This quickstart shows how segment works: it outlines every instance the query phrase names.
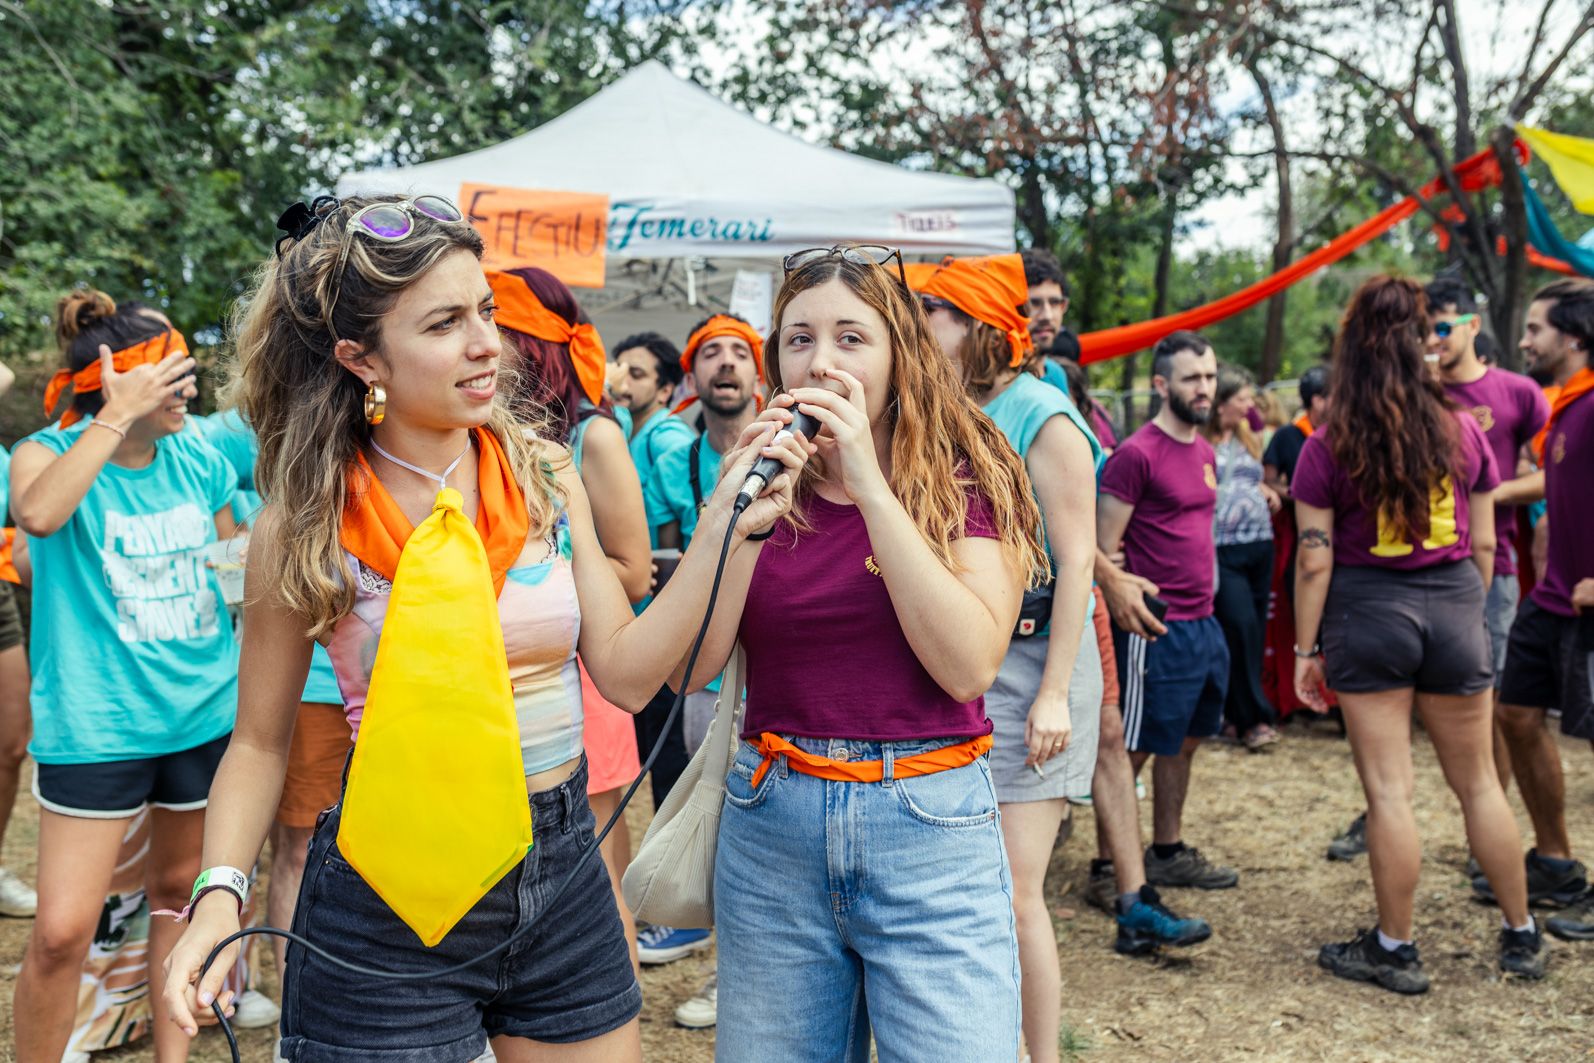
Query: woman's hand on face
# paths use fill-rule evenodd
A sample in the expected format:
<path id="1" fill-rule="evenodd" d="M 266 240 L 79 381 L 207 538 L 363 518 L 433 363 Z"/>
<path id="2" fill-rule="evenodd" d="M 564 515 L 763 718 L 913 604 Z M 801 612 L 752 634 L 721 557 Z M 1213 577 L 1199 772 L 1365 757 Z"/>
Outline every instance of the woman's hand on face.
<path id="1" fill-rule="evenodd" d="M 858 379 L 842 369 L 825 370 L 824 375 L 841 386 L 843 394 L 823 388 L 803 387 L 790 391 L 800 411 L 812 415 L 829 434 L 829 438 L 820 438 L 818 453 L 840 478 L 840 484 L 854 504 L 889 489 L 876 452 L 863 386 Z"/>
<path id="2" fill-rule="evenodd" d="M 175 397 L 191 398 L 198 394 L 193 375 L 196 362 L 184 352 L 173 352 L 157 363 L 137 366 L 124 373 L 115 371 L 111 348 L 103 343 L 100 347 L 102 387 L 105 402 L 98 417 L 123 428 L 160 408 Z"/>
<path id="3" fill-rule="evenodd" d="M 814 443 L 787 430 L 793 418 L 790 397 L 779 396 L 744 429 L 735 445 L 723 460 L 724 471 L 710 503 L 728 514 L 754 463 L 762 457 L 776 457 L 784 468 L 764 489 L 737 521 L 738 534 L 742 537 L 763 532 L 791 508 L 796 480 L 800 470 L 817 448 Z"/>

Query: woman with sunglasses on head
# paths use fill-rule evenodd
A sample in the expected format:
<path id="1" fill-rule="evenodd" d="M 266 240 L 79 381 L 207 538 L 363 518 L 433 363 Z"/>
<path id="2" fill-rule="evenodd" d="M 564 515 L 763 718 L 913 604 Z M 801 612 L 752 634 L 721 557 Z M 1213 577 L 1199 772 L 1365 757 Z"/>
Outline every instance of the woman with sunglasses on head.
<path id="1" fill-rule="evenodd" d="M 564 442 L 588 495 L 596 535 L 633 605 L 646 598 L 651 582 L 651 553 L 640 481 L 630 456 L 625 435 L 602 391 L 607 362 L 601 339 L 569 288 L 551 273 L 529 266 L 505 272 L 487 272 L 494 295 L 496 322 L 514 354 L 515 405 L 533 415 L 547 417 L 550 437 Z M 582 667 L 583 746 L 589 763 L 588 799 L 597 823 L 607 823 L 618 808 L 623 791 L 639 773 L 640 761 L 633 716 L 604 700 Z M 636 968 L 636 924 L 620 893 L 620 882 L 631 858 L 631 836 L 623 816 L 602 844 L 602 855 L 624 928 L 633 964 Z"/>
<path id="2" fill-rule="evenodd" d="M 1057 581 L 1029 595 L 998 675 L 984 700 L 995 731 L 991 762 L 1013 882 L 1022 976 L 1024 1037 L 1034 1063 L 1056 1063 L 1061 1019 L 1061 975 L 1055 930 L 1044 892 L 1045 877 L 1070 799 L 1090 796 L 1096 761 L 1103 689 L 1102 669 L 1095 627 L 1089 620 L 1095 547 L 1096 472 L 1104 460 L 1103 451 L 1068 395 L 1041 380 L 1042 358 L 1031 342 L 1023 306 L 1027 295 L 1022 260 L 1015 254 L 913 267 L 909 280 L 921 295 L 931 329 L 969 395 L 1004 434 L 1025 464 L 1042 517 Z"/>
<path id="3" fill-rule="evenodd" d="M 340 966 L 294 942 L 289 948 L 279 1051 L 288 1061 L 469 1061 L 489 1038 L 500 1061 L 618 1061 L 640 1059 L 639 991 L 605 873 L 597 860 L 582 861 L 595 827 L 587 802 L 577 650 L 603 697 L 630 710 L 644 703 L 684 654 L 703 613 L 740 475 L 712 495 L 704 519 L 713 530 L 643 616 L 633 616 L 628 597 L 595 533 L 588 496 L 561 446 L 532 438 L 512 412 L 492 291 L 481 269 L 482 240 L 446 199 L 355 199 L 292 208 L 278 222 L 288 233 L 262 269 L 237 321 L 236 398 L 260 442 L 257 483 L 268 504 L 254 527 L 249 560 L 237 733 L 217 776 L 189 928 L 169 963 L 164 997 L 173 1023 L 193 1035 L 198 1010 L 213 1004 L 235 943 L 202 975 L 206 955 L 238 927 L 237 876 L 256 859 L 275 809 L 313 638 L 328 646 L 357 740 L 343 796 L 316 829 L 293 930 L 359 970 Z M 742 470 L 763 454 L 787 467 L 740 522 L 755 529 L 785 512 L 805 451 L 766 422 L 748 431 L 727 461 Z M 739 526 L 731 540 L 733 560 L 746 531 Z M 396 981 L 371 971 L 421 973 Z"/>
<path id="4" fill-rule="evenodd" d="M 987 756 L 992 728 L 981 704 L 1006 651 L 1026 587 L 1048 576 L 1039 518 L 1021 462 L 1001 434 L 965 395 L 888 249 L 846 247 L 792 255 L 774 306 L 767 365 L 776 397 L 753 424 L 786 423 L 792 408 L 818 419 L 817 455 L 799 478 L 793 512 L 766 529 L 772 537 L 730 564 L 709 636 L 688 690 L 721 673 L 738 641 L 748 660 L 747 707 L 719 830 L 714 888 L 719 974 L 717 1059 L 731 1063 L 771 1060 L 868 1061 L 872 1033 L 881 1063 L 939 1059 L 1012 1063 L 1020 1040 L 1019 969 L 1010 880 Z"/>
<path id="5" fill-rule="evenodd" d="M 1529 913 L 1520 835 L 1493 765 L 1492 662 L 1483 605 L 1494 564 L 1493 492 L 1500 481 L 1493 455 L 1474 417 L 1454 404 L 1424 360 L 1430 313 L 1421 286 L 1410 280 L 1381 276 L 1368 281 L 1352 298 L 1334 347 L 1333 394 L 1326 422 L 1307 439 L 1290 485 L 1300 531 L 1296 591 L 1295 691 L 1311 707 L 1325 712 L 1324 683 L 1337 694 L 1367 802 L 1366 836 L 1378 916 L 1377 926 L 1320 949 L 1318 964 L 1341 978 L 1366 981 L 1401 994 L 1423 993 L 1430 987 L 1414 942 L 1414 906 L 1422 853 L 1412 806 L 1411 713 L 1415 703 L 1450 786 L 1460 800 L 1471 850 L 1496 894 L 1503 920 L 1498 964 L 1506 974 L 1542 978 L 1546 964 L 1541 932 Z"/>
<path id="6" fill-rule="evenodd" d="M 115 304 L 105 293 L 81 288 L 58 303 L 57 330 L 67 365 L 51 382 L 44 401 L 51 416 L 68 385 L 74 397 L 58 423 L 17 443 L 11 467 L 10 512 L 27 540 L 34 581 L 31 640 L 34 786 L 40 812 L 37 917 L 15 991 L 13 1014 L 19 1062 L 58 1063 L 71 1035 L 83 965 L 101 916 L 128 822 L 148 806 L 152 831 L 144 886 L 151 909 L 182 907 L 198 865 L 207 791 L 232 729 L 236 689 L 236 646 L 214 576 L 207 567 L 207 546 L 232 533 L 232 472 L 220 454 L 183 428 L 195 370 L 183 337 L 163 319 Z M 178 927 L 157 920 L 150 930 L 148 961 L 156 972 L 178 938 Z M 155 1031 L 155 1056 L 162 1063 L 187 1058 L 187 1038 L 168 1026 Z"/>

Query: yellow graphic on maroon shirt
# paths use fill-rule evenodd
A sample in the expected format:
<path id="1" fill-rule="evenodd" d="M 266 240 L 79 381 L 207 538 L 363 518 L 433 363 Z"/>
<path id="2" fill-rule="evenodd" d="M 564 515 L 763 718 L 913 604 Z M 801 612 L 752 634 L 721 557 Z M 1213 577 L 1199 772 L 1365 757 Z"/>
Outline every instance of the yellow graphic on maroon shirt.
<path id="1" fill-rule="evenodd" d="M 1431 491 L 1429 517 L 1430 528 L 1428 536 L 1421 542 L 1424 549 L 1435 550 L 1456 544 L 1459 540 L 1455 495 L 1450 477 L 1446 476 L 1441 478 Z M 1384 513 L 1380 512 L 1378 522 L 1378 542 L 1370 551 L 1373 556 L 1391 558 L 1407 556 L 1415 550 L 1411 542 L 1396 538 L 1395 531 Z"/>
<path id="2" fill-rule="evenodd" d="M 1564 459 L 1566 455 L 1566 433 L 1564 431 L 1557 433 L 1553 446 L 1551 455 L 1553 463 L 1560 464 Z"/>
<path id="3" fill-rule="evenodd" d="M 1487 433 L 1495 426 L 1495 420 L 1491 408 L 1487 405 L 1479 405 L 1472 408 L 1472 413 L 1483 431 Z"/>
<path id="4" fill-rule="evenodd" d="M 1209 489 L 1216 491 L 1218 485 L 1215 471 L 1212 463 L 1203 463 L 1203 478 L 1206 485 Z"/>

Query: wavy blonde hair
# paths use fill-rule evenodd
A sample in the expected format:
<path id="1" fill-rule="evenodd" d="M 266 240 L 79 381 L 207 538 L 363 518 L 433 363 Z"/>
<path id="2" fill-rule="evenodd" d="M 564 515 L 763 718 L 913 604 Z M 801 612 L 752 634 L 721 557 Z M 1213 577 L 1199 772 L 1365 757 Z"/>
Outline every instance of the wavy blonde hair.
<path id="1" fill-rule="evenodd" d="M 265 576 L 279 602 L 307 620 L 311 638 L 326 632 L 353 608 L 354 591 L 339 538 L 343 514 L 360 496 L 350 485 L 371 435 L 363 410 L 365 387 L 332 356 L 337 339 L 350 339 L 380 358 L 384 318 L 403 292 L 449 255 L 463 251 L 482 257 L 482 238 L 466 223 L 443 223 L 422 215 L 414 216 L 415 231 L 401 241 L 387 242 L 343 235 L 351 214 L 374 201 L 402 201 L 403 196 L 344 199 L 310 232 L 264 262 L 235 312 L 226 401 L 237 406 L 258 437 L 257 488 L 277 515 L 277 569 Z M 540 425 L 516 418 L 507 401 L 517 389 L 502 382 L 486 424 L 502 444 L 527 501 L 533 538 L 546 535 L 556 516 L 556 495 L 540 445 L 526 435 Z M 341 279 L 336 271 L 345 238 L 353 241 Z"/>
<path id="2" fill-rule="evenodd" d="M 956 318 L 968 326 L 968 333 L 960 343 L 957 358 L 964 387 L 971 396 L 983 395 L 991 389 L 1003 372 L 1011 368 L 1012 348 L 1005 332 L 968 314 L 954 305 L 951 309 Z M 1020 373 L 1027 373 L 1039 377 L 1043 375 L 1043 353 L 1033 346 L 1023 357 L 1016 369 Z"/>
<path id="3" fill-rule="evenodd" d="M 892 490 L 942 563 L 956 572 L 952 543 L 963 536 L 970 489 L 980 493 L 991 502 L 994 526 L 1007 559 L 1025 576 L 1026 586 L 1035 587 L 1050 579 L 1050 563 L 1041 539 L 1041 518 L 1024 465 L 1004 435 L 968 396 L 932 333 L 919 300 L 882 266 L 832 256 L 806 264 L 788 274 L 775 299 L 766 362 L 773 390 L 786 391 L 780 368 L 779 341 L 784 314 L 791 300 L 800 293 L 838 279 L 886 320 L 891 353 L 890 382 L 886 414 L 891 423 Z M 824 472 L 811 460 L 800 475 L 791 520 L 800 530 L 804 525 L 802 505 Z"/>

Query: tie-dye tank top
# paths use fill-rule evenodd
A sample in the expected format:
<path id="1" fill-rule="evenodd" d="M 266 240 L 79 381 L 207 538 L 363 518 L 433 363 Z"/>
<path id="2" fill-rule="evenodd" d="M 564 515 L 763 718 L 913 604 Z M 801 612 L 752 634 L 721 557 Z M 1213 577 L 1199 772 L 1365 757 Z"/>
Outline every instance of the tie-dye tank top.
<path id="1" fill-rule="evenodd" d="M 552 531 L 542 540 L 529 541 L 507 576 L 498 600 L 499 612 L 519 726 L 525 774 L 529 775 L 552 768 L 582 755 L 582 712 L 581 683 L 576 655 L 581 615 L 574 581 L 568 515 L 562 510 Z M 347 719 L 357 736 L 392 584 L 347 553 L 348 570 L 356 585 L 355 607 L 334 627 L 327 646 L 342 691 Z"/>

